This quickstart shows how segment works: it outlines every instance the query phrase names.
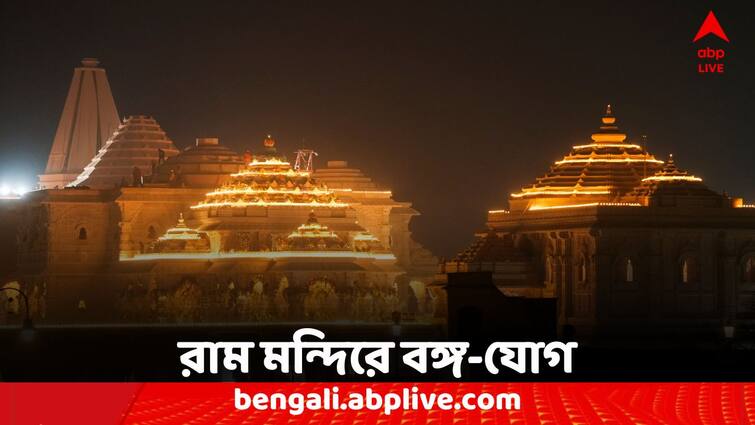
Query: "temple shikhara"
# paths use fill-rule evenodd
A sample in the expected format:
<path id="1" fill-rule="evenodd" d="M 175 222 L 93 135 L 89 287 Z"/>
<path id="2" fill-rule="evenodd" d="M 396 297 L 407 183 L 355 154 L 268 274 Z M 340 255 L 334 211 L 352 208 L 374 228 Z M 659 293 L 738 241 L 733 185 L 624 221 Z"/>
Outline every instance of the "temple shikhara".
<path id="1" fill-rule="evenodd" d="M 101 96 L 112 100 L 103 71 L 94 59 L 86 59 L 83 68 L 77 68 L 71 90 L 82 95 L 69 95 L 52 149 L 47 174 L 40 176 L 40 190 L 28 194 L 15 206 L 18 234 L 16 284 L 25 288 L 35 320 L 42 323 L 134 323 L 346 321 L 435 323 L 442 294 L 430 287 L 438 261 L 411 237 L 409 221 L 419 213 L 407 202 L 395 202 L 389 189 L 381 187 L 345 161 L 328 161 L 326 167 L 316 168 L 313 150 L 289 148 L 296 160 L 290 162 L 273 136 L 249 144 L 247 151 L 240 154 L 221 144 L 218 138 L 198 138 L 195 145 L 180 151 L 154 118 L 142 114 L 114 120 L 103 116 L 116 108 L 103 109 Z"/>
<path id="2" fill-rule="evenodd" d="M 118 126 L 120 122 L 105 70 L 98 67 L 99 60 L 91 58 L 84 58 L 80 67 L 75 68 L 74 74 L 55 136 L 45 172 L 40 177 L 40 188 L 61 188 L 71 183 L 97 153 Z"/>
<path id="3" fill-rule="evenodd" d="M 479 233 L 473 245 L 442 265 L 439 281 L 449 292 L 449 317 L 463 313 L 487 320 L 486 311 L 495 311 L 490 301 L 466 295 L 473 286 L 453 282 L 459 274 L 485 272 L 491 275 L 492 284 L 504 296 L 528 299 L 555 300 L 558 329 L 581 335 L 608 334 L 622 332 L 641 334 L 655 330 L 707 329 L 718 333 L 723 326 L 755 324 L 755 209 L 741 200 L 709 189 L 701 178 L 680 168 L 675 157 L 659 160 L 640 145 L 627 141 L 627 135 L 619 130 L 616 117 L 608 106 L 598 131 L 582 144 L 574 146 L 568 154 L 554 163 L 546 173 L 510 196 L 509 208 L 488 211 L 487 230 Z M 454 300 L 450 291 L 459 294 Z"/>

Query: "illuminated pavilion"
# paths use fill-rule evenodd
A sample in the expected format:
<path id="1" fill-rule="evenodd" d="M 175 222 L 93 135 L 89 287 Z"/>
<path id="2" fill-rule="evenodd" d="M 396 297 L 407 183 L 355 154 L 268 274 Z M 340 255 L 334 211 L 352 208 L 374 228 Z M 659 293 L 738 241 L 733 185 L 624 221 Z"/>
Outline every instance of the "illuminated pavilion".
<path id="1" fill-rule="evenodd" d="M 488 211 L 487 230 L 479 233 L 473 245 L 442 265 L 438 283 L 445 285 L 450 273 L 491 272 L 492 284 L 503 294 L 512 297 L 557 299 L 557 325 L 581 335 L 639 333 L 672 329 L 720 332 L 723 326 L 752 326 L 755 321 L 755 206 L 709 189 L 701 178 L 678 168 L 672 156 L 665 163 L 651 155 L 643 146 L 628 142 L 609 106 L 598 130 L 588 142 L 574 146 L 568 154 L 553 164 L 545 175 L 509 196 L 509 208 Z M 448 308 L 476 308 L 458 303 Z"/>
<path id="2" fill-rule="evenodd" d="M 215 296 L 232 304 L 247 303 L 239 308 L 241 319 L 279 321 L 328 320 L 390 321 L 394 312 L 401 312 L 402 308 L 397 278 L 406 272 L 396 265 L 396 256 L 373 235 L 357 223 L 356 212 L 333 191 L 313 178 L 311 170 L 296 169 L 278 152 L 273 138 L 264 139 L 262 152 L 251 156 L 249 162 L 220 186 L 205 194 L 204 198 L 190 207 L 193 225 L 189 227 L 181 216 L 178 223 L 140 253 L 121 257 L 122 270 L 158 267 L 163 275 L 215 275 L 218 271 L 229 277 L 217 287 Z M 193 279 L 183 279 L 181 292 L 201 292 L 200 284 Z M 239 302 L 237 292 L 248 292 Z"/>

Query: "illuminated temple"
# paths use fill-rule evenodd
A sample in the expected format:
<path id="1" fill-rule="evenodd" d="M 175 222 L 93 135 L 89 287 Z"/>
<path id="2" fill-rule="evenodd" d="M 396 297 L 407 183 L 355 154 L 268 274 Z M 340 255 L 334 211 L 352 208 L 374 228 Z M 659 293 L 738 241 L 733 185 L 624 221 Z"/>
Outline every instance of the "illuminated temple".
<path id="1" fill-rule="evenodd" d="M 491 274 L 493 284 L 501 294 L 514 298 L 556 300 L 556 322 L 560 330 L 581 335 L 635 333 L 673 328 L 721 330 L 723 326 L 755 324 L 755 208 L 739 199 L 715 192 L 706 186 L 703 179 L 678 167 L 671 155 L 665 162 L 656 158 L 643 147 L 627 140 L 609 106 L 596 133 L 585 143 L 574 146 L 568 154 L 555 162 L 546 173 L 510 196 L 509 208 L 488 211 L 487 230 L 479 233 L 473 245 L 442 265 L 440 285 L 448 285 L 454 273 L 486 272 Z M 449 309 L 484 310 L 485 303 L 464 298 L 464 287 L 459 287 L 460 296 L 450 302 Z"/>
<path id="2" fill-rule="evenodd" d="M 315 168 L 312 150 L 297 151 L 295 161 L 289 161 L 271 136 L 240 154 L 221 144 L 218 138 L 198 138 L 196 144 L 179 151 L 154 118 L 140 114 L 126 118 L 101 145 L 94 139 L 79 139 L 73 143 L 88 144 L 93 156 L 65 186 L 30 192 L 12 207 L 18 245 L 12 254 L 18 261 L 12 275 L 29 296 L 30 310 L 38 323 L 312 322 L 323 321 L 390 323 L 400 317 L 402 321 L 429 324 L 442 320 L 439 291 L 430 287 L 437 269 L 437 260 L 412 238 L 408 222 L 419 213 L 407 202 L 394 201 L 391 192 L 343 161 L 329 161 L 325 167 Z"/>

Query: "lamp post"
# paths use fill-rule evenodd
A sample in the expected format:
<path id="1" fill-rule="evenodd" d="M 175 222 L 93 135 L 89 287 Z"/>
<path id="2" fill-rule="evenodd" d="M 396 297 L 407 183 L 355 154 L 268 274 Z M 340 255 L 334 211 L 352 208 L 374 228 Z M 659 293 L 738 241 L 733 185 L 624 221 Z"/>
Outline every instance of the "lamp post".
<path id="1" fill-rule="evenodd" d="M 24 330 L 30 330 L 34 328 L 31 318 L 30 314 L 28 298 L 25 292 L 17 288 L 11 287 L 0 288 L 0 291 L 6 291 L 8 290 L 17 292 L 24 300 L 25 316 L 22 326 Z M 10 302 L 13 300 L 9 297 L 8 302 Z"/>

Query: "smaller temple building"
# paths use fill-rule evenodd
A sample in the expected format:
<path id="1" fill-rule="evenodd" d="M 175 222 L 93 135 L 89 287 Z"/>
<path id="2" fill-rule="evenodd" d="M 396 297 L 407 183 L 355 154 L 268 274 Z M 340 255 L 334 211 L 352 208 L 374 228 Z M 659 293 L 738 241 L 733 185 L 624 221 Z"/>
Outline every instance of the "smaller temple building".
<path id="1" fill-rule="evenodd" d="M 665 162 L 656 158 L 641 145 L 628 142 L 609 106 L 601 122 L 601 127 L 586 143 L 574 146 L 562 160 L 556 161 L 544 175 L 509 197 L 509 208 L 488 211 L 487 230 L 479 233 L 473 245 L 442 265 L 438 283 L 445 285 L 452 273 L 487 272 L 502 296 L 555 299 L 557 303 L 556 321 L 562 332 L 581 336 L 646 334 L 656 332 L 668 335 L 694 332 L 720 336 L 724 328 L 751 327 L 755 322 L 755 206 L 708 188 L 701 178 L 679 168 L 671 155 Z M 450 300 L 449 308 L 475 307 L 456 305 Z"/>

